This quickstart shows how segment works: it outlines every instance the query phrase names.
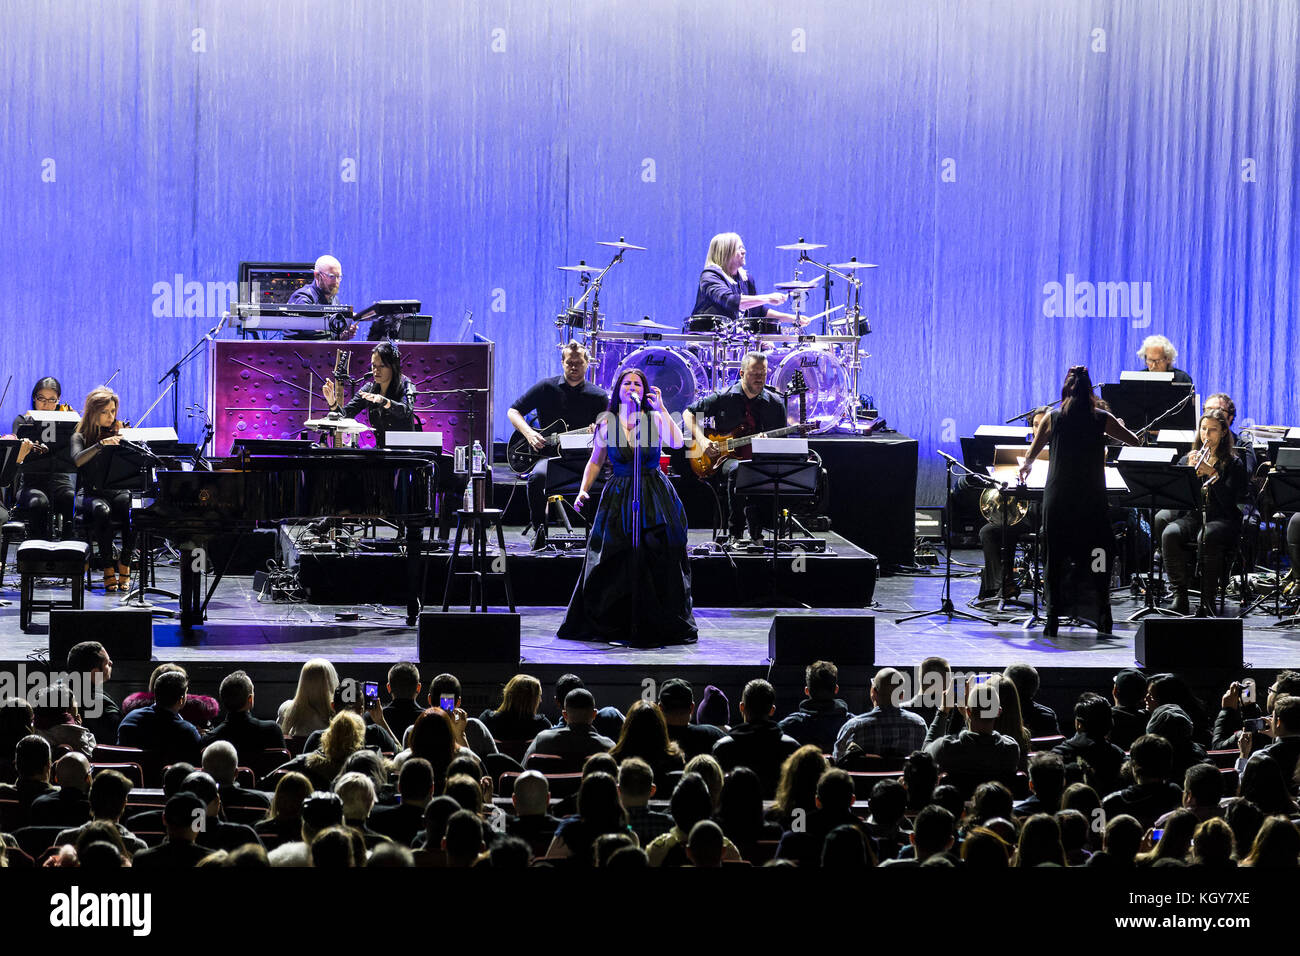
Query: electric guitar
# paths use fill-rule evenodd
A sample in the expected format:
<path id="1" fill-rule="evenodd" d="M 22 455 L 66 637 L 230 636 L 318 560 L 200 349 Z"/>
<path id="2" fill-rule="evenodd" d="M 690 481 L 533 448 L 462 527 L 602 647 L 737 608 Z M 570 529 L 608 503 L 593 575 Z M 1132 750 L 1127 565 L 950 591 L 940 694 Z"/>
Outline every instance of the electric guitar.
<path id="1" fill-rule="evenodd" d="M 517 430 L 508 441 L 506 456 L 509 467 L 517 474 L 524 474 L 530 471 L 538 461 L 544 458 L 556 458 L 560 457 L 559 440 L 562 436 L 585 434 L 591 432 L 592 428 L 586 427 L 569 430 L 564 420 L 558 420 L 538 430 L 546 440 L 542 449 L 534 449 L 525 436 Z"/>
<path id="2" fill-rule="evenodd" d="M 751 454 L 751 443 L 756 438 L 777 438 L 795 434 L 807 434 L 819 428 L 819 423 L 805 421 L 804 398 L 808 388 L 801 371 L 796 372 L 787 394 L 798 396 L 800 404 L 800 423 L 755 434 L 746 434 L 742 426 L 730 432 L 703 432 L 710 442 L 698 456 L 687 456 L 691 469 L 702 480 L 716 473 L 724 461 L 730 458 L 748 459 Z"/>

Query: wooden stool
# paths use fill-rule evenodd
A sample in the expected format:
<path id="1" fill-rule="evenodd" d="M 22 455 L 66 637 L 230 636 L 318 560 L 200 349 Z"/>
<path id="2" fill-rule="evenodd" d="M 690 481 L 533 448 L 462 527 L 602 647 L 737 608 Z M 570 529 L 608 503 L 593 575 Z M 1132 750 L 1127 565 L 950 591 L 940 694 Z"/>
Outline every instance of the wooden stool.
<path id="1" fill-rule="evenodd" d="M 67 607 L 80 610 L 84 605 L 84 569 L 90 553 L 90 546 L 82 541 L 52 541 L 33 539 L 21 543 L 17 552 L 17 566 L 20 577 L 20 627 L 25 633 L 30 625 L 33 610 L 48 611 L 56 607 Z M 60 578 L 70 580 L 71 595 L 68 600 L 34 601 L 35 580 L 39 578 Z"/>
<path id="2" fill-rule="evenodd" d="M 475 610 L 478 605 L 484 613 L 488 610 L 484 585 L 487 578 L 498 577 L 503 579 L 507 602 L 511 612 L 516 611 L 508 565 L 506 548 L 502 523 L 504 512 L 500 509 L 484 509 L 480 511 L 457 510 L 456 515 L 456 530 L 454 544 L 449 560 L 444 590 L 443 611 L 448 611 L 450 607 L 450 597 L 453 580 L 458 577 L 470 577 L 470 611 Z M 466 572 L 456 572 L 456 563 L 466 525 L 471 531 L 471 570 Z M 495 527 L 499 550 L 500 571 L 492 570 L 487 553 L 487 534 L 489 526 Z"/>

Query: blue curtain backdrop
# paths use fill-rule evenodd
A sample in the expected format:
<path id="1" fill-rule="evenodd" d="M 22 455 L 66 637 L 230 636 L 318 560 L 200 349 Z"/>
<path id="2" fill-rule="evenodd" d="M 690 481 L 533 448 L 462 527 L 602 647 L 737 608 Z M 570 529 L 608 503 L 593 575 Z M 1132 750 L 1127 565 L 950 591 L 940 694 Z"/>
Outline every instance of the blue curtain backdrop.
<path id="1" fill-rule="evenodd" d="M 135 419 L 160 390 L 155 381 L 217 318 L 208 285 L 233 281 L 240 259 L 307 260 L 328 251 L 343 261 L 345 301 L 414 296 L 436 317 L 435 334 L 454 335 L 469 309 L 476 329 L 497 341 L 497 434 L 509 401 L 540 375 L 556 371 L 554 314 L 577 285 L 555 266 L 605 258 L 595 241 L 623 236 L 646 247 L 611 274 L 602 301 L 614 320 L 649 316 L 675 325 L 689 310 L 710 235 L 740 231 L 761 284 L 790 277 L 794 256 L 773 247 L 801 236 L 827 244 L 830 262 L 854 256 L 882 265 L 865 276 L 864 300 L 874 325 L 863 384 L 893 426 L 920 439 L 925 501 L 943 487 L 934 449 L 956 450 L 959 435 L 1055 396 L 1066 365 L 1084 361 L 1102 381 L 1131 366 L 1145 334 L 1168 334 L 1201 390 L 1232 393 L 1244 419 L 1296 423 L 1295 127 L 1300 30 L 1297 0 L 909 0 L 558 2 L 168 0 L 100 3 L 1 1 L 0 260 L 7 266 L 2 375 L 14 378 L 0 415 L 7 424 L 41 374 L 59 375 L 72 405 L 117 369 L 124 416 Z M 205 369 L 197 361 L 181 379 L 182 406 L 203 400 Z M 1079 297 L 1053 309 L 1051 282 Z M 1089 307 L 1083 283 L 1107 285 Z"/>

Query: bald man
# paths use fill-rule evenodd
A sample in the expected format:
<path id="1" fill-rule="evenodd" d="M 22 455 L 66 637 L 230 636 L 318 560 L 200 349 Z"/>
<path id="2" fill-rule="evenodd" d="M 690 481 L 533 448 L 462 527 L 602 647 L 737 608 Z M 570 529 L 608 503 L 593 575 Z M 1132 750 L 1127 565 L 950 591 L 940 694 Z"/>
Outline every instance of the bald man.
<path id="1" fill-rule="evenodd" d="M 323 305 L 335 305 L 342 277 L 341 263 L 334 257 L 329 255 L 322 255 L 314 263 L 313 282 L 298 289 L 287 300 L 287 304 L 300 303 Z M 355 323 L 350 325 L 340 337 L 343 341 L 353 339 L 358 327 Z"/>

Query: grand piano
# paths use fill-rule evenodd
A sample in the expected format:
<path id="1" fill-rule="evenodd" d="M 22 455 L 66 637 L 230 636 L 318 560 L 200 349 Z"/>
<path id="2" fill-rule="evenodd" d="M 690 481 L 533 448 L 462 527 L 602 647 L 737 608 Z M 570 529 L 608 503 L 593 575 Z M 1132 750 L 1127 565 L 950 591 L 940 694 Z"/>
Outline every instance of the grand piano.
<path id="1" fill-rule="evenodd" d="M 132 525 L 137 531 L 169 539 L 181 554 L 180 624 L 185 631 L 200 624 L 225 568 L 209 567 L 206 544 L 216 534 L 241 533 L 291 520 L 323 517 L 384 518 L 404 526 L 408 561 L 408 625 L 418 621 L 422 529 L 432 523 L 440 457 L 437 451 L 313 449 L 291 455 L 245 455 L 212 461 L 212 470 L 157 471 L 154 504 L 132 512 Z M 214 575 L 205 595 L 202 591 L 202 575 L 206 571 Z"/>

